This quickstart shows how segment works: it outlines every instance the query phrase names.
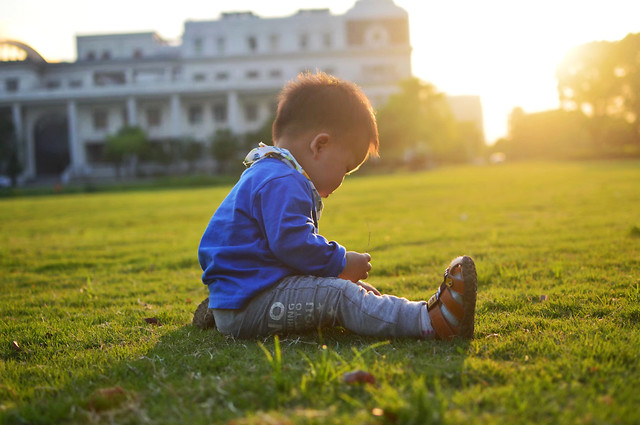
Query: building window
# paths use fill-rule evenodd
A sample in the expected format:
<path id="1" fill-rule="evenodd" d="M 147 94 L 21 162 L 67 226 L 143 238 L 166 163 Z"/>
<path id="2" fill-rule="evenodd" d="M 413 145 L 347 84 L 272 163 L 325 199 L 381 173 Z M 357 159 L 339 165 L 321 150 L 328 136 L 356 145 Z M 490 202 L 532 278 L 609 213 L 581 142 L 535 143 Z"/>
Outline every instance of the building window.
<path id="1" fill-rule="evenodd" d="M 271 51 L 277 51 L 279 48 L 280 38 L 278 34 L 272 34 L 269 39 L 270 41 L 270 47 Z"/>
<path id="2" fill-rule="evenodd" d="M 5 80 L 5 90 L 8 92 L 14 92 L 18 91 L 19 87 L 19 79 L 15 78 L 10 78 Z"/>
<path id="3" fill-rule="evenodd" d="M 257 49 L 257 41 L 256 37 L 252 36 L 249 36 L 247 40 L 250 53 L 251 52 L 255 52 Z"/>
<path id="4" fill-rule="evenodd" d="M 376 65 L 367 65 L 363 66 L 362 71 L 363 75 L 370 81 L 382 81 L 396 78 L 395 68 L 391 65 L 381 64 Z"/>
<path id="5" fill-rule="evenodd" d="M 153 83 L 163 81 L 165 78 L 166 69 L 160 68 L 155 68 L 153 69 L 149 69 L 135 70 L 133 73 L 133 81 L 136 83 Z"/>
<path id="6" fill-rule="evenodd" d="M 193 75 L 193 80 L 197 82 L 201 82 L 206 80 L 206 74 L 202 73 L 198 73 Z"/>
<path id="7" fill-rule="evenodd" d="M 146 118 L 147 124 L 151 127 L 156 127 L 160 126 L 161 122 L 161 112 L 159 108 L 155 107 L 151 108 L 146 109 Z"/>
<path id="8" fill-rule="evenodd" d="M 94 130 L 106 130 L 108 125 L 108 114 L 106 110 L 102 109 L 98 109 L 93 111 L 92 117 L 93 125 Z"/>
<path id="9" fill-rule="evenodd" d="M 201 124 L 203 120 L 203 109 L 201 105 L 193 105 L 189 107 L 188 112 L 188 119 L 190 124 L 194 125 Z"/>
<path id="10" fill-rule="evenodd" d="M 215 76 L 216 80 L 228 80 L 229 78 L 229 73 L 227 72 L 217 72 Z"/>
<path id="11" fill-rule="evenodd" d="M 309 47 L 309 38 L 308 34 L 301 34 L 299 37 L 299 45 L 300 49 L 305 50 Z"/>
<path id="12" fill-rule="evenodd" d="M 139 59 L 143 57 L 143 51 L 140 49 L 135 49 L 133 53 L 133 57 L 136 59 Z"/>
<path id="13" fill-rule="evenodd" d="M 60 88 L 61 84 L 62 83 L 58 80 L 51 80 L 46 82 L 45 87 L 48 89 L 56 89 Z"/>
<path id="14" fill-rule="evenodd" d="M 121 85 L 125 84 L 126 80 L 125 73 L 123 72 L 95 72 L 94 75 L 94 84 L 97 86 Z"/>
<path id="15" fill-rule="evenodd" d="M 217 123 L 225 123 L 227 120 L 227 106 L 224 104 L 216 104 L 214 105 L 213 106 L 213 113 L 214 121 Z"/>
<path id="16" fill-rule="evenodd" d="M 250 103 L 245 105 L 244 110 L 245 118 L 247 122 L 254 122 L 258 120 L 258 109 L 257 105 L 253 103 Z"/>
<path id="17" fill-rule="evenodd" d="M 328 49 L 332 47 L 333 45 L 333 43 L 332 34 L 328 33 L 324 33 L 326 34 L 323 34 L 323 46 Z"/>
<path id="18" fill-rule="evenodd" d="M 69 80 L 69 86 L 72 88 L 78 88 L 82 87 L 83 83 L 83 81 L 79 79 Z"/>
<path id="19" fill-rule="evenodd" d="M 251 70 L 246 72 L 246 78 L 249 79 L 258 79 L 259 77 L 259 72 L 255 70 Z"/>
<path id="20" fill-rule="evenodd" d="M 389 44 L 389 35 L 385 27 L 378 25 L 374 25 L 367 29 L 364 35 L 365 43 L 370 46 L 380 47 Z"/>
<path id="21" fill-rule="evenodd" d="M 203 46 L 203 41 L 201 38 L 198 38 L 194 39 L 194 52 L 198 55 L 202 54 Z"/>
<path id="22" fill-rule="evenodd" d="M 220 54 L 225 52 L 225 39 L 222 37 L 218 37 L 216 40 L 216 44 L 217 52 L 220 53 Z"/>
<path id="23" fill-rule="evenodd" d="M 111 52 L 109 51 L 103 51 L 102 54 L 101 59 L 103 60 L 107 60 L 111 59 Z"/>
<path id="24" fill-rule="evenodd" d="M 93 51 L 89 51 L 88 53 L 87 51 L 86 59 L 91 61 L 96 59 L 96 53 Z"/>
<path id="25" fill-rule="evenodd" d="M 282 71 L 278 69 L 273 69 L 269 71 L 269 77 L 275 79 L 281 78 L 282 76 Z"/>
<path id="26" fill-rule="evenodd" d="M 182 68 L 180 67 L 173 67 L 171 71 L 171 80 L 174 81 L 178 81 L 182 79 Z"/>

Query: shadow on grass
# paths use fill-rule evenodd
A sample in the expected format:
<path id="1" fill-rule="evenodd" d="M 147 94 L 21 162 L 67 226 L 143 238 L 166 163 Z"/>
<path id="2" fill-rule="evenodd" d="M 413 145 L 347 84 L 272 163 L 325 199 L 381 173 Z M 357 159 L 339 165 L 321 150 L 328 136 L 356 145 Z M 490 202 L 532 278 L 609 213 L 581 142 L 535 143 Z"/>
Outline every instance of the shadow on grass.
<path id="1" fill-rule="evenodd" d="M 133 423 L 223 423 L 232 420 L 236 423 L 408 423 L 442 423 L 451 392 L 464 386 L 464 363 L 470 343 L 462 341 L 449 342 L 401 340 L 385 341 L 357 336 L 340 329 L 329 329 L 322 333 L 288 338 L 278 341 L 271 337 L 261 342 L 234 340 L 211 330 L 205 331 L 186 325 L 164 333 L 157 344 L 140 357 L 121 359 L 91 375 L 71 380 L 71 384 L 36 399 L 26 401 L 3 415 L 5 423 Z M 344 373 L 361 370 L 371 375 L 375 382 L 368 379 L 353 383 L 345 382 Z"/>

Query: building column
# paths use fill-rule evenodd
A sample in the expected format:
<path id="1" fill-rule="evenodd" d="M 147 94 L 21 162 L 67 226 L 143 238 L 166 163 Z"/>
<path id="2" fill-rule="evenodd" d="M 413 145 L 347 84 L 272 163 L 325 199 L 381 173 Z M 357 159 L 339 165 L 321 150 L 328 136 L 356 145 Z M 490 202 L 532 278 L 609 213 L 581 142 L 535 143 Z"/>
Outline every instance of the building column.
<path id="1" fill-rule="evenodd" d="M 22 135 L 24 143 L 24 147 L 25 169 L 23 175 L 27 178 L 32 178 L 36 176 L 35 151 L 34 131 L 35 127 L 34 116 L 27 106 L 21 108 L 21 119 L 23 122 L 23 131 Z"/>
<path id="2" fill-rule="evenodd" d="M 75 173 L 83 169 L 85 164 L 84 152 L 80 143 L 77 127 L 77 106 L 75 101 L 67 101 L 67 111 L 68 127 L 71 164 Z"/>
<path id="3" fill-rule="evenodd" d="M 132 69 L 126 69 L 125 72 L 125 80 L 126 84 L 130 85 L 134 84 L 134 70 Z"/>
<path id="4" fill-rule="evenodd" d="M 22 113 L 21 109 L 21 105 L 17 103 L 12 105 L 12 116 L 14 128 L 15 136 L 19 144 L 21 142 L 23 134 Z"/>
<path id="5" fill-rule="evenodd" d="M 31 147 L 25 133 L 23 121 L 22 106 L 18 103 L 14 103 L 12 106 L 12 118 L 18 151 L 19 158 L 23 163 L 23 176 L 32 176 L 35 172 L 35 158 Z"/>
<path id="6" fill-rule="evenodd" d="M 181 103 L 180 98 L 178 94 L 173 94 L 170 99 L 170 109 L 171 137 L 177 139 L 181 138 L 181 130 L 180 126 L 181 120 Z"/>
<path id="7" fill-rule="evenodd" d="M 137 126 L 137 106 L 135 97 L 131 96 L 127 98 L 127 102 L 126 106 L 127 110 L 127 125 L 130 126 Z"/>
<path id="8" fill-rule="evenodd" d="M 228 124 L 230 129 L 232 133 L 241 133 L 241 123 L 240 119 L 241 115 L 238 93 L 235 91 L 230 91 L 227 95 L 227 112 Z"/>

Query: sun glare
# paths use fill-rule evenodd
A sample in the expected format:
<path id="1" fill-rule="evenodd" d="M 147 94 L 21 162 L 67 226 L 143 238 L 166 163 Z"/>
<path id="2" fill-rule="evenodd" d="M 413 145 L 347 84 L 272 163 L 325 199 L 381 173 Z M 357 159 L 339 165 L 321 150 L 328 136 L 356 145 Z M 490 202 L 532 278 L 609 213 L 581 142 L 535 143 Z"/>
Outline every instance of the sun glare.
<path id="1" fill-rule="evenodd" d="M 535 3 L 513 2 L 490 0 L 486 2 L 397 2 L 409 10 L 413 50 L 413 71 L 416 76 L 432 83 L 447 94 L 472 94 L 481 96 L 484 110 L 487 141 L 491 144 L 505 133 L 508 112 L 518 105 L 529 112 L 558 108 L 559 103 L 556 87 L 555 68 L 571 48 L 590 41 L 607 38 L 614 39 L 623 37 L 629 32 L 603 19 L 598 19 L 598 9 L 586 2 L 565 1 L 561 2 L 542 1 Z M 578 9 L 585 14 L 579 18 L 575 15 Z"/>

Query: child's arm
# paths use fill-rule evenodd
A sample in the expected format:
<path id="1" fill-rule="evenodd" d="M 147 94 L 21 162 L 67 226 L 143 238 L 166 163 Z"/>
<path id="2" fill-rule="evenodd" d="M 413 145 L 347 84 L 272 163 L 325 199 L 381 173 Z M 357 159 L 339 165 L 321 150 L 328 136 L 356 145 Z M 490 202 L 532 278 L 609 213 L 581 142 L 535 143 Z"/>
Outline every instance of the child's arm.
<path id="1" fill-rule="evenodd" d="M 334 241 L 330 242 L 315 232 L 313 220 L 310 216 L 310 211 L 313 207 L 306 184 L 290 180 L 279 179 L 268 183 L 258 192 L 254 201 L 254 211 L 263 227 L 269 247 L 275 256 L 284 263 L 304 274 L 320 276 L 336 276 L 353 282 L 377 295 L 381 295 L 374 287 L 361 281 L 361 279 L 366 279 L 371 268 L 369 253 L 346 252 L 345 248 Z"/>
<path id="2" fill-rule="evenodd" d="M 267 242 L 268 248 L 274 256 L 284 264 L 296 270 L 299 274 L 329 277 L 336 277 L 345 269 L 346 257 L 346 249 L 334 241 L 329 241 L 315 231 L 315 224 L 311 212 L 314 207 L 309 187 L 303 176 L 299 176 L 304 179 L 282 178 L 271 180 L 260 189 L 256 191 L 253 202 L 252 215 L 257 221 Z M 299 172 L 292 170 L 296 177 Z"/>

